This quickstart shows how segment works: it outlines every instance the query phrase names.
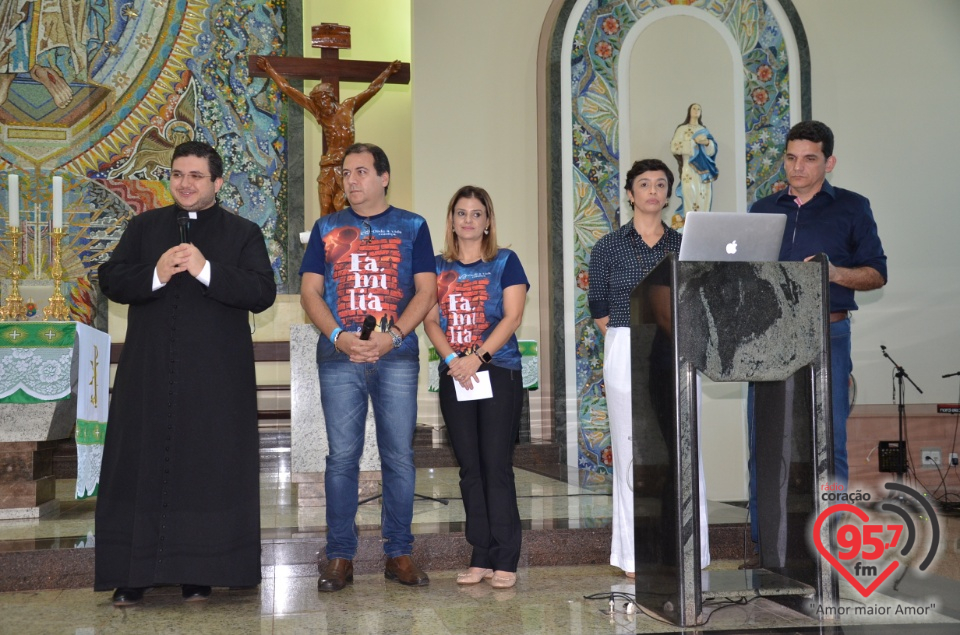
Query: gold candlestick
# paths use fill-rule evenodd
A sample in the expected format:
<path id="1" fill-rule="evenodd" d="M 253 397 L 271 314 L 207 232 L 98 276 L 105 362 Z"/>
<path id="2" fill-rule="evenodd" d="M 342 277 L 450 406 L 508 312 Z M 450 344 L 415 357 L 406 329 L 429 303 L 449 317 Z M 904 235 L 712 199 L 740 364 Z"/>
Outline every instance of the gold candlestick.
<path id="1" fill-rule="evenodd" d="M 54 282 L 54 290 L 47 306 L 43 308 L 44 322 L 52 319 L 56 321 L 69 321 L 69 312 L 61 288 L 64 273 L 61 260 L 62 254 L 62 248 L 61 241 L 67 230 L 60 228 L 52 228 L 53 244 L 53 261 L 49 271 Z"/>
<path id="2" fill-rule="evenodd" d="M 9 321 L 18 321 L 26 319 L 26 310 L 19 289 L 19 282 L 22 276 L 20 268 L 20 242 L 22 233 L 19 227 L 8 227 L 7 233 L 12 245 L 12 260 L 9 275 L 11 282 L 10 294 L 6 298 L 5 303 L 0 309 L 0 320 Z"/>

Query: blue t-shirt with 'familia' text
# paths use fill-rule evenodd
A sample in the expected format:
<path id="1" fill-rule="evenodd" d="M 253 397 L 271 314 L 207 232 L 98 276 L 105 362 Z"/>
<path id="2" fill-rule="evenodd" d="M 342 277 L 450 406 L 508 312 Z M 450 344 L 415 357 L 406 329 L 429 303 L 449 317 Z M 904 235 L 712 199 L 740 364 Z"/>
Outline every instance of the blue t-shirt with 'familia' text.
<path id="1" fill-rule="evenodd" d="M 440 326 L 453 350 L 458 353 L 469 353 L 480 347 L 504 316 L 503 289 L 522 283 L 529 289 L 529 284 L 519 259 L 513 251 L 501 248 L 495 258 L 488 262 L 480 261 L 468 264 L 446 261 L 441 254 L 436 257 L 436 265 Z M 513 370 L 521 370 L 521 356 L 516 336 L 514 333 L 507 342 L 492 354 L 491 364 Z M 441 372 L 447 367 L 441 360 Z"/>
<path id="2" fill-rule="evenodd" d="M 324 299 L 340 327 L 348 331 L 358 331 L 367 315 L 372 315 L 377 321 L 377 330 L 385 332 L 399 319 L 416 290 L 414 279 L 415 274 L 435 271 L 432 243 L 426 221 L 419 215 L 392 206 L 380 214 L 368 217 L 360 216 L 350 208 L 320 218 L 313 227 L 300 270 L 301 275 L 308 272 L 322 275 L 324 279 Z M 419 357 L 418 339 L 414 331 L 404 337 L 401 347 L 387 354 L 405 357 Z M 331 359 L 340 355 L 328 339 L 321 336 L 318 345 L 318 360 Z"/>

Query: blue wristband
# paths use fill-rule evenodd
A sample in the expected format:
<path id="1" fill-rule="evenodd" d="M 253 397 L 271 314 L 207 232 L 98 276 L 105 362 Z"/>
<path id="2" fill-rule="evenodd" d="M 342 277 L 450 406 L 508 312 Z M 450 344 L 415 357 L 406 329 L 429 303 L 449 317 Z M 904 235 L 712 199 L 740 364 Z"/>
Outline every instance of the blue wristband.
<path id="1" fill-rule="evenodd" d="M 450 354 L 444 358 L 444 363 L 448 365 L 449 365 L 452 360 L 458 356 L 455 352 Z"/>
<path id="2" fill-rule="evenodd" d="M 330 336 L 329 337 L 330 342 L 335 344 L 335 341 L 337 336 L 343 329 L 339 327 L 337 327 L 332 331 Z"/>

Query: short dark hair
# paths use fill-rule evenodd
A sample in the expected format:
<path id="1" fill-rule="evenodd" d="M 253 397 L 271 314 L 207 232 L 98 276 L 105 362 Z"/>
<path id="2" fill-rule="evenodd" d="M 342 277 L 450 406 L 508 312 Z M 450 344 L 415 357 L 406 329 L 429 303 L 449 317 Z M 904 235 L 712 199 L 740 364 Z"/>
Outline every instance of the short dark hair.
<path id="1" fill-rule="evenodd" d="M 373 157 L 375 170 L 378 176 L 386 173 L 390 173 L 390 166 L 388 158 L 385 152 L 378 145 L 367 143 L 354 143 L 345 150 L 341 164 L 341 170 L 347 156 L 353 154 L 370 153 Z M 389 183 L 384 189 L 385 193 L 388 191 Z"/>
<path id="2" fill-rule="evenodd" d="M 834 136 L 831 129 L 823 123 L 815 120 L 809 120 L 798 123 L 791 128 L 786 139 L 787 144 L 793 140 L 804 140 L 816 143 L 822 143 L 821 147 L 825 158 L 832 157 L 834 146 Z"/>
<path id="3" fill-rule="evenodd" d="M 223 174 L 223 162 L 222 158 L 216 150 L 210 145 L 204 142 L 194 140 L 181 143 L 174 150 L 171 163 L 177 159 L 183 157 L 190 156 L 207 159 L 211 180 L 222 178 Z"/>
<path id="4" fill-rule="evenodd" d="M 666 176 L 668 183 L 667 200 L 673 192 L 674 179 L 674 175 L 668 166 L 662 161 L 658 159 L 643 159 L 635 162 L 626 175 L 625 190 L 631 193 L 633 183 L 637 176 L 649 171 L 662 171 Z"/>

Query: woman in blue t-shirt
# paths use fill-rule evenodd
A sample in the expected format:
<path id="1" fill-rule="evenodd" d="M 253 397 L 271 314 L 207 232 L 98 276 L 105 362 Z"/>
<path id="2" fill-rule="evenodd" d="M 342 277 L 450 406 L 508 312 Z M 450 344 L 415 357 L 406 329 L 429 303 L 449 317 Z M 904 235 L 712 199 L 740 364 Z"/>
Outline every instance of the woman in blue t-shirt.
<path id="1" fill-rule="evenodd" d="M 495 218 L 492 202 L 485 189 L 465 185 L 456 192 L 448 206 L 444 252 L 436 258 L 438 302 L 424 320 L 425 331 L 441 358 L 439 395 L 441 410 L 460 469 L 460 486 L 466 514 L 466 538 L 473 548 L 469 569 L 457 575 L 458 584 L 475 584 L 487 579 L 494 588 L 514 587 L 521 542 L 521 529 L 512 464 L 515 441 L 519 427 L 522 402 L 521 356 L 515 332 L 520 325 L 529 284 L 516 253 L 497 247 Z M 492 397 L 476 398 L 482 392 L 492 391 Z"/>

